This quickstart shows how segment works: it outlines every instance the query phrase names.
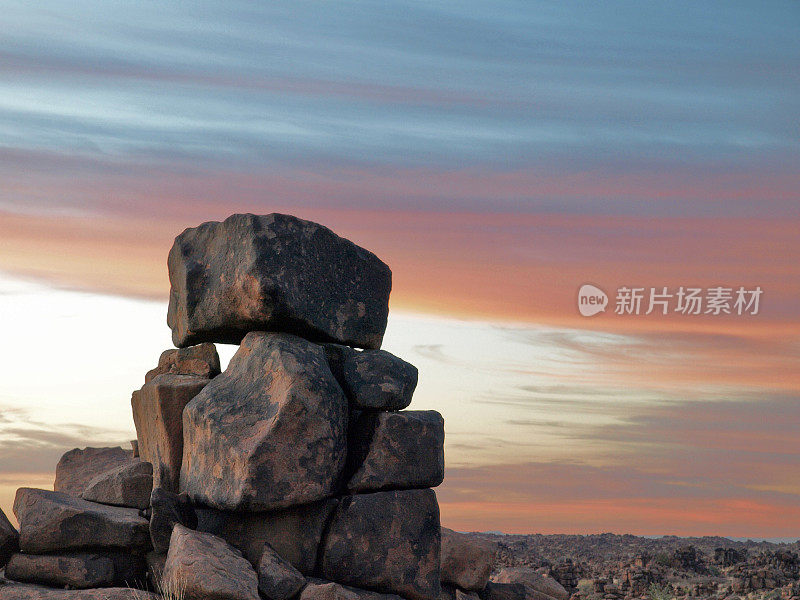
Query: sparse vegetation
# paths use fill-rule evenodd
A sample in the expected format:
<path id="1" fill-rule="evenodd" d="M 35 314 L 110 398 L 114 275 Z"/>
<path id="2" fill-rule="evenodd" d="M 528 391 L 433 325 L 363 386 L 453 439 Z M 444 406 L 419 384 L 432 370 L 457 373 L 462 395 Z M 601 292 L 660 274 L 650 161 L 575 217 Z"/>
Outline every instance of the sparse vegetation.
<path id="1" fill-rule="evenodd" d="M 667 585 L 657 584 L 659 583 L 654 583 L 650 585 L 648 591 L 648 595 L 651 600 L 671 600 L 672 596 L 672 592 L 671 588 Z"/>

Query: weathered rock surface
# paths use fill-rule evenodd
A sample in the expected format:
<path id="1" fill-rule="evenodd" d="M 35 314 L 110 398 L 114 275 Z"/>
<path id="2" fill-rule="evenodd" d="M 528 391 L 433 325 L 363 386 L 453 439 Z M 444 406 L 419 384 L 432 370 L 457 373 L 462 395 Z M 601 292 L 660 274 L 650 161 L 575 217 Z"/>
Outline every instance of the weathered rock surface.
<path id="1" fill-rule="evenodd" d="M 145 377 L 146 384 L 159 375 L 169 373 L 187 375 L 193 375 L 208 379 L 213 378 L 221 372 L 220 361 L 215 345 L 211 343 L 204 343 L 183 348 L 165 350 L 160 356 L 157 367 L 149 371 Z"/>
<path id="2" fill-rule="evenodd" d="M 527 596 L 526 585 L 519 583 L 498 583 L 490 581 L 479 593 L 481 600 L 526 600 Z"/>
<path id="3" fill-rule="evenodd" d="M 486 586 L 493 568 L 498 549 L 497 545 L 490 541 L 478 539 L 454 531 L 443 527 L 441 531 L 442 535 L 441 544 L 441 581 L 465 590 L 481 591 Z"/>
<path id="4" fill-rule="evenodd" d="M 546 598 L 542 598 L 542 594 L 550 598 L 557 600 L 566 600 L 570 597 L 566 589 L 554 579 L 541 574 L 534 569 L 526 567 L 508 567 L 503 569 L 496 575 L 492 577 L 492 581 L 499 583 L 522 584 L 526 586 L 529 596 L 533 596 L 535 600 L 549 600 Z"/>
<path id="5" fill-rule="evenodd" d="M 56 587 L 67 587 L 79 589 L 120 586 L 133 586 L 144 581 L 145 572 L 143 558 L 129 553 L 102 554 L 94 552 L 79 552 L 73 553 L 40 555 L 28 554 L 14 554 L 5 569 L 6 578 L 21 582 L 36 583 Z"/>
<path id="6" fill-rule="evenodd" d="M 0 509 L 0 568 L 2 568 L 8 561 L 12 554 L 18 551 L 19 545 L 19 535 L 17 531 L 13 526 L 3 511 Z"/>
<path id="7" fill-rule="evenodd" d="M 298 600 L 402 600 L 401 597 L 393 594 L 384 594 L 372 591 L 361 589 L 323 580 L 314 579 L 304 588 Z"/>
<path id="8" fill-rule="evenodd" d="M 181 488 L 197 503 L 223 510 L 265 511 L 315 501 L 331 495 L 335 490 L 344 465 L 346 450 L 347 401 L 331 373 L 322 347 L 292 335 L 255 332 L 247 335 L 224 373 L 213 379 L 184 409 L 184 453 L 181 474 Z"/>
<path id="9" fill-rule="evenodd" d="M 133 393 L 131 401 L 135 426 L 139 443 L 139 452 L 142 459 L 153 464 L 153 487 L 162 487 L 171 491 L 177 491 L 180 477 L 180 470 L 183 457 L 183 409 L 208 383 L 209 379 L 192 375 L 168 373 L 154 377 L 139 390 Z"/>
<path id="10" fill-rule="evenodd" d="M 55 589 L 41 586 L 10 581 L 0 577 L 0 599 L 5 600 L 159 600 L 155 594 L 136 589 L 125 587 L 78 590 L 71 590 Z"/>
<path id="11" fill-rule="evenodd" d="M 163 584 L 167 589 L 184 589 L 186 600 L 259 600 L 257 575 L 251 564 L 242 556 L 240 552 L 216 536 L 191 530 L 177 524 L 173 531 L 162 578 Z"/>
<path id="12" fill-rule="evenodd" d="M 439 511 L 435 494 L 431 489 L 382 492 L 344 497 L 332 518 L 324 544 L 322 559 L 322 573 L 328 579 L 385 593 L 396 593 L 412 600 L 435 600 L 440 593 L 440 536 Z"/>
<path id="13" fill-rule="evenodd" d="M 153 468 L 149 462 L 138 461 L 125 464 L 106 472 L 102 473 L 89 482 L 82 495 L 83 499 L 94 502 L 116 506 L 144 509 L 148 507 L 153 486 Z"/>
<path id="14" fill-rule="evenodd" d="M 33 553 L 64 552 L 89 548 L 134 549 L 147 550 L 150 545 L 148 521 L 140 517 L 136 509 L 109 506 L 91 502 L 64 493 L 28 488 L 19 488 L 14 503 L 14 511 L 20 524 L 20 538 L 19 545 L 22 552 Z"/>
<path id="15" fill-rule="evenodd" d="M 150 535 L 154 551 L 160 553 L 164 553 L 168 551 L 171 535 L 175 524 L 180 524 L 190 529 L 197 529 L 197 516 L 187 494 L 177 494 L 161 488 L 154 488 L 150 500 L 151 509 L 150 522 Z"/>
<path id="16" fill-rule="evenodd" d="M 328 358 L 331 370 L 354 408 L 384 410 L 402 410 L 410 404 L 418 381 L 418 371 L 416 367 L 384 350 L 366 350 L 360 352 L 346 346 L 334 344 L 325 344 L 326 354 Z"/>
<path id="17" fill-rule="evenodd" d="M 335 234 L 319 224 L 280 214 L 261 215 L 232 215 L 223 222 L 210 222 L 186 230 L 176 238 L 168 259 L 171 288 L 168 317 L 175 345 L 180 347 L 205 341 L 237 344 L 249 331 L 281 331 L 320 341 L 332 341 L 365 348 L 380 348 L 386 326 L 391 279 L 391 270 L 372 253 Z"/>
<path id="18" fill-rule="evenodd" d="M 88 483 L 98 475 L 109 470 L 134 461 L 133 452 L 119 447 L 94 448 L 89 447 L 84 449 L 73 449 L 62 456 L 57 465 L 54 486 L 54 490 L 78 496 L 82 494 Z"/>
<path id="19" fill-rule="evenodd" d="M 267 600 L 288 600 L 296 595 L 306 583 L 306 578 L 294 567 L 280 556 L 266 543 L 263 552 L 257 566 L 258 582 L 258 588 L 262 596 Z"/>
<path id="20" fill-rule="evenodd" d="M 198 530 L 212 533 L 221 537 L 240 550 L 247 559 L 254 565 L 258 564 L 267 543 L 284 559 L 305 575 L 313 574 L 316 567 L 316 560 L 326 524 L 338 501 L 334 500 L 323 501 L 266 513 L 237 513 L 197 508 Z"/>
<path id="21" fill-rule="evenodd" d="M 476 592 L 472 591 L 466 591 L 458 588 L 454 588 L 454 594 L 455 600 L 479 600 L 479 596 Z"/>
<path id="22" fill-rule="evenodd" d="M 352 472 L 346 487 L 352 493 L 390 489 L 402 489 L 435 487 L 442 483 L 444 476 L 444 419 L 435 411 L 372 412 L 364 411 L 350 429 L 348 464 L 348 471 Z"/>

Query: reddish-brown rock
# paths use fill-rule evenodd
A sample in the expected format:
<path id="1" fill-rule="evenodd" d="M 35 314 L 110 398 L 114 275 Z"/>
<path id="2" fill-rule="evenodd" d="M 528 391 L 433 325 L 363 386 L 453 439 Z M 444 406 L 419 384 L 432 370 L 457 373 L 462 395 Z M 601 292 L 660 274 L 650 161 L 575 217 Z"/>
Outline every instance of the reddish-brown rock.
<path id="1" fill-rule="evenodd" d="M 72 553 L 40 555 L 30 554 L 14 554 L 6 568 L 5 575 L 9 579 L 21 582 L 42 584 L 54 587 L 67 587 L 79 589 L 120 586 L 132 586 L 144 583 L 145 565 L 143 557 L 130 553 L 76 552 Z"/>
<path id="2" fill-rule="evenodd" d="M 495 583 L 516 584 L 521 584 L 525 585 L 529 596 L 534 598 L 534 600 L 567 600 L 570 596 L 566 589 L 553 578 L 544 576 L 533 568 L 525 567 L 507 567 L 491 578 Z"/>
<path id="3" fill-rule="evenodd" d="M 83 499 L 94 502 L 116 506 L 144 509 L 148 507 L 153 486 L 153 470 L 150 462 L 138 461 L 125 464 L 109 471 L 102 473 L 89 482 L 82 495 Z"/>
<path id="4" fill-rule="evenodd" d="M 302 589 L 306 582 L 306 578 L 294 567 L 288 562 L 277 554 L 278 553 L 266 543 L 257 566 L 258 582 L 258 589 L 264 599 L 269 600 L 290 600 Z"/>
<path id="5" fill-rule="evenodd" d="M 57 464 L 54 486 L 54 490 L 78 496 L 82 494 L 88 483 L 98 475 L 102 473 L 131 462 L 135 460 L 132 451 L 117 447 L 97 448 L 90 447 L 83 449 L 74 449 L 64 454 Z"/>
<path id="6" fill-rule="evenodd" d="M 393 594 L 385 594 L 344 585 L 337 583 L 320 580 L 315 579 L 304 588 L 298 600 L 403 600 L 401 597 Z"/>
<path id="7" fill-rule="evenodd" d="M 443 527 L 441 531 L 442 535 L 441 548 L 441 579 L 443 583 L 451 584 L 465 590 L 481 591 L 486 586 L 493 568 L 498 549 L 495 543 L 465 535 Z"/>
<path id="8" fill-rule="evenodd" d="M 214 377 L 220 373 L 220 360 L 216 349 L 213 343 L 204 343 L 184 348 L 165 350 L 160 356 L 157 367 L 148 372 L 145 377 L 146 384 L 158 375 L 167 373 L 187 375 L 192 375 L 209 379 Z"/>
<path id="9" fill-rule="evenodd" d="M 330 496 L 336 489 L 344 464 L 346 449 L 347 401 L 331 373 L 322 347 L 292 335 L 258 332 L 247 335 L 224 373 L 213 379 L 184 409 L 184 453 L 181 471 L 181 491 L 187 492 L 194 502 L 222 510 L 265 511 L 311 502 Z"/>
<path id="10" fill-rule="evenodd" d="M 29 584 L 10 581 L 0 577 L 0 599 L 5 600 L 160 600 L 155 594 L 127 587 L 74 590 L 54 589 L 33 584 Z"/>
<path id="11" fill-rule="evenodd" d="M 154 377 L 139 390 L 133 393 L 131 401 L 139 448 L 140 457 L 153 465 L 153 486 L 165 488 L 170 491 L 177 491 L 180 477 L 180 470 L 183 457 L 183 409 L 206 385 L 210 380 L 206 378 L 190 375 L 168 373 Z"/>

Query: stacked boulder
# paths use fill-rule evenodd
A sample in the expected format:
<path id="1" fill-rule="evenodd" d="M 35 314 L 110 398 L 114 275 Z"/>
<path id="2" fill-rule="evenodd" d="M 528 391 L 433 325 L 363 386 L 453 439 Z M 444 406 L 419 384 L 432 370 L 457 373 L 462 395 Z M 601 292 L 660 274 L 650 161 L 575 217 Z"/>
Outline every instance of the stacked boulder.
<path id="1" fill-rule="evenodd" d="M 186 230 L 177 237 L 168 259 L 171 288 L 168 317 L 176 348 L 165 351 L 131 401 L 137 436 L 132 452 L 118 448 L 72 450 L 59 461 L 54 491 L 19 489 L 14 507 L 21 531 L 0 519 L 0 561 L 6 565 L 5 579 L 0 578 L 0 598 L 146 598 L 145 591 L 127 597 L 125 587 L 160 590 L 164 594 L 190 599 L 243 600 L 330 600 L 341 598 L 438 600 L 442 591 L 442 535 L 434 490 L 444 480 L 444 419 L 435 411 L 407 410 L 417 383 L 417 368 L 380 348 L 387 321 L 392 271 L 373 254 L 317 224 L 284 215 L 239 215 Z M 494 556 L 492 552 L 472 564 L 446 583 L 466 592 L 485 588 Z M 223 373 L 214 343 L 239 344 L 238 350 Z M 102 595 L 62 591 L 51 597 L 43 586 L 77 589 L 105 588 Z M 444 531 L 445 558 L 450 532 Z"/>

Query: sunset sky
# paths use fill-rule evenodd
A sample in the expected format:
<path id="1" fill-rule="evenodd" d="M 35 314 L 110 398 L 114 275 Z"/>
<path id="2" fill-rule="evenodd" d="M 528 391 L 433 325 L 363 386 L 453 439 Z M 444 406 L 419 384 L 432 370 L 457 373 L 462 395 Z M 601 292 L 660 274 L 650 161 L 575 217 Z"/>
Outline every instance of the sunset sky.
<path id="1" fill-rule="evenodd" d="M 800 537 L 800 3 L 787 2 L 456 2 L 126 3 L 90 1 L 4 3 L 0 39 L 0 327 L 4 347 L 0 385 L 0 508 L 9 514 L 14 490 L 21 485 L 51 487 L 55 463 L 64 451 L 75 446 L 125 444 L 134 437 L 129 398 L 171 340 L 166 323 L 167 255 L 173 239 L 182 229 L 237 212 L 285 212 L 320 222 L 378 254 L 393 269 L 392 311 L 384 347 L 420 367 L 420 383 L 411 408 L 440 410 L 446 419 L 447 480 L 438 490 L 443 525 L 463 530 Z M 616 292 L 620 287 L 763 289 L 756 315 L 615 315 Z M 606 312 L 587 318 L 577 312 L 577 290 L 589 282 L 611 296 Z M 236 348 L 219 347 L 225 363 Z"/>

